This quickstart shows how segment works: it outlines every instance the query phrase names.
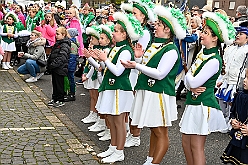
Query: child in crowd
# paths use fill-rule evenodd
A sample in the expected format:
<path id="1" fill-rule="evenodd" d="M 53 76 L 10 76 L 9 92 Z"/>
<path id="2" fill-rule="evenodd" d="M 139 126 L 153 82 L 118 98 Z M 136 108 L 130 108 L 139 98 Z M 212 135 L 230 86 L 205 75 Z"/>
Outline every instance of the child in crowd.
<path id="1" fill-rule="evenodd" d="M 56 40 L 55 38 L 57 26 L 56 22 L 54 18 L 54 14 L 50 12 L 49 12 L 45 14 L 45 19 L 41 21 L 41 22 L 40 26 L 36 26 L 38 27 L 34 28 L 42 33 L 42 37 L 44 37 L 47 41 L 48 42 L 47 45 L 48 46 L 50 47 L 54 45 Z"/>
<path id="2" fill-rule="evenodd" d="M 217 83 L 217 87 L 219 87 L 219 89 L 216 95 L 219 100 L 219 103 L 222 111 L 227 122 L 229 121 L 230 112 L 231 104 L 233 100 L 234 96 L 235 91 L 236 92 L 240 69 L 245 62 L 247 61 L 248 45 L 248 29 L 247 27 L 239 26 L 241 27 L 236 27 L 237 32 L 236 35 L 235 44 L 227 48 L 224 54 L 225 68 L 225 74 L 223 75 L 221 80 Z M 244 79 L 245 75 L 245 73 L 240 73 L 240 78 Z"/>
<path id="3" fill-rule="evenodd" d="M 14 23 L 19 21 L 17 16 L 16 14 L 12 12 L 9 12 L 5 15 L 4 20 L 7 22 L 1 27 L 0 32 L 0 36 L 2 37 L 1 42 L 1 46 L 5 52 L 5 53 L 3 57 L 2 64 L 2 68 L 6 70 L 13 68 L 11 65 L 10 67 L 11 53 L 16 50 L 14 38 L 17 38 L 18 36 L 17 29 Z"/>
<path id="4" fill-rule="evenodd" d="M 79 36 L 78 34 L 77 39 L 78 41 L 80 46 L 79 49 L 79 56 L 83 56 L 83 54 L 82 54 L 84 46 L 83 45 L 82 33 L 80 20 L 79 15 L 79 14 L 78 10 L 74 8 L 70 8 L 67 12 L 67 19 L 64 21 L 63 22 L 64 26 L 68 29 L 69 28 L 76 28 L 78 30 Z"/>
<path id="5" fill-rule="evenodd" d="M 62 27 L 59 27 L 56 31 L 56 42 L 52 49 L 51 53 L 49 56 L 47 63 L 47 68 L 51 71 L 52 75 L 52 83 L 53 89 L 52 100 L 47 104 L 50 106 L 59 107 L 65 105 L 64 100 L 64 77 L 67 76 L 68 72 L 68 61 L 71 50 L 71 42 L 69 38 L 67 36 L 67 32 L 66 28 Z"/>
<path id="6" fill-rule="evenodd" d="M 30 9 L 28 13 L 28 15 L 26 19 L 26 29 L 30 32 L 32 32 L 35 28 L 38 24 L 39 26 L 39 19 L 36 15 L 37 11 L 34 9 Z"/>
<path id="7" fill-rule="evenodd" d="M 69 28 L 68 30 L 67 28 L 68 36 L 71 41 L 71 51 L 69 59 L 68 68 L 68 74 L 67 74 L 70 86 L 70 90 L 69 94 L 65 97 L 65 101 L 75 101 L 75 85 L 74 74 L 76 70 L 78 58 L 79 57 L 78 53 L 79 43 L 78 43 L 76 38 L 78 35 L 78 30 L 75 28 Z"/>
<path id="8" fill-rule="evenodd" d="M 222 156 L 220 157 L 224 164 L 230 163 L 233 164 L 248 164 L 248 112 L 248 70 L 246 67 L 246 75 L 243 83 L 244 87 L 243 91 L 238 92 L 235 96 L 233 102 L 230 112 L 230 122 L 232 129 L 230 133 L 229 134 L 232 138 L 230 142 L 224 152 Z"/>

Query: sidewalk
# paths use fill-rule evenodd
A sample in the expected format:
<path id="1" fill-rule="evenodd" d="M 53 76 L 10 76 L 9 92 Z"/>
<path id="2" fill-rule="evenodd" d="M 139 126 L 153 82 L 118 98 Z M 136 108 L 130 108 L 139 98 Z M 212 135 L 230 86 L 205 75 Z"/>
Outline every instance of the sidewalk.
<path id="1" fill-rule="evenodd" d="M 0 165 L 10 164 L 19 165 L 23 164 L 32 165 L 38 164 L 39 165 L 48 164 L 55 165 L 59 165 L 63 164 L 68 165 L 78 164 L 97 165 L 99 164 L 95 154 L 99 150 L 89 138 L 64 114 L 57 108 L 51 108 L 46 106 L 45 104 L 48 100 L 41 90 L 32 83 L 28 84 L 13 70 L 0 70 L 0 121 Z"/>

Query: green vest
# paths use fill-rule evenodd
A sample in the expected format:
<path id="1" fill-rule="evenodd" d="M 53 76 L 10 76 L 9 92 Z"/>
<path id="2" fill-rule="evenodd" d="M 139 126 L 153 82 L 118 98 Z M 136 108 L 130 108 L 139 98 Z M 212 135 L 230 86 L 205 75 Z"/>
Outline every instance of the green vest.
<path id="1" fill-rule="evenodd" d="M 7 43 L 9 44 L 13 42 L 14 42 L 14 38 L 11 37 L 10 39 L 8 36 L 2 36 L 2 40 Z M 8 32 L 7 30 L 7 26 L 8 25 L 4 24 L 3 31 L 3 33 L 10 33 L 15 34 L 16 28 L 15 26 L 11 26 L 9 27 L 14 27 L 12 32 Z"/>
<path id="2" fill-rule="evenodd" d="M 146 90 L 158 93 L 163 93 L 167 94 L 171 96 L 175 96 L 175 80 L 177 72 L 179 65 L 180 56 L 178 52 L 178 58 L 175 64 L 169 73 L 162 80 L 158 80 L 150 77 L 142 73 L 138 76 L 137 85 L 136 83 L 135 90 Z M 179 52 L 176 46 L 176 45 L 171 42 L 165 45 L 162 45 L 169 40 L 159 38 L 155 38 L 155 42 L 151 45 L 145 53 L 143 57 L 143 62 L 141 62 L 147 66 L 147 67 L 156 68 L 158 65 L 161 59 L 165 53 L 171 50 L 175 50 Z M 144 58 L 148 58 L 147 59 L 148 62 L 144 62 Z"/>
<path id="3" fill-rule="evenodd" d="M 88 73 L 91 68 L 92 67 L 93 67 L 88 61 L 87 59 L 86 64 L 84 69 L 84 73 Z M 94 72 L 92 76 L 91 77 L 91 78 L 93 81 L 97 79 L 97 71 L 94 67 Z M 93 49 L 101 49 L 103 48 L 99 45 L 95 45 L 94 47 L 93 45 Z"/>
<path id="4" fill-rule="evenodd" d="M 116 90 L 118 89 L 126 91 L 132 91 L 131 82 L 130 84 L 129 76 L 131 69 L 125 69 L 123 73 L 119 76 L 115 76 L 111 71 L 110 72 L 106 66 L 104 73 L 104 77 L 102 83 L 99 88 L 98 90 L 99 92 L 107 90 Z M 110 60 L 113 64 L 116 64 L 120 53 L 125 50 L 127 50 L 131 53 L 132 59 L 130 60 L 134 60 L 134 53 L 127 40 L 122 41 L 115 44 L 117 45 L 109 52 L 108 56 Z"/>
<path id="5" fill-rule="evenodd" d="M 222 60 L 220 56 L 218 51 L 218 47 L 213 47 L 215 48 L 207 49 L 203 49 L 203 54 L 205 55 L 209 55 L 213 53 L 213 55 L 207 59 L 202 62 L 193 75 L 194 76 L 195 76 L 199 73 L 202 68 L 209 60 L 213 59 L 217 59 L 219 62 L 219 69 L 217 73 L 215 74 L 202 85 L 203 87 L 207 87 L 206 88 L 205 92 L 201 93 L 197 98 L 192 97 L 192 92 L 190 91 L 187 93 L 185 105 L 201 105 L 201 103 L 205 106 L 206 106 L 218 109 L 220 110 L 220 107 L 214 94 L 214 90 L 216 83 L 217 80 L 220 74 L 222 66 Z"/>

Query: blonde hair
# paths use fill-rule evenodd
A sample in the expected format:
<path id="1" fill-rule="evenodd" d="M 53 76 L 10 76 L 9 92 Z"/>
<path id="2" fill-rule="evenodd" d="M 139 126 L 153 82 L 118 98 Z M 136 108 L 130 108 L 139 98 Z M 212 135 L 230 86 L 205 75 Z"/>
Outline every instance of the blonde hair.
<path id="1" fill-rule="evenodd" d="M 74 17 L 75 17 L 79 20 L 80 20 L 79 13 L 79 12 L 76 8 L 72 7 L 68 10 L 72 10 Z"/>
<path id="2" fill-rule="evenodd" d="M 34 30 L 30 33 L 34 33 L 39 39 L 41 36 L 41 32 L 37 31 L 38 30 Z"/>
<path id="3" fill-rule="evenodd" d="M 65 38 L 68 34 L 67 29 L 65 27 L 61 26 L 55 30 L 58 32 L 60 32 Z"/>

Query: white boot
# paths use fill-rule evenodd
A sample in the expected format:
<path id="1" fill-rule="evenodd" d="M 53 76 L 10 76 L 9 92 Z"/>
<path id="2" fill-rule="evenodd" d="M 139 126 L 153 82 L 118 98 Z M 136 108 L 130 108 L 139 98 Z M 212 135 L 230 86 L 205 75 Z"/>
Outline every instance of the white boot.
<path id="1" fill-rule="evenodd" d="M 7 65 L 6 66 L 6 62 L 2 62 L 2 69 L 8 70 L 9 69 Z"/>
<path id="2" fill-rule="evenodd" d="M 10 65 L 10 62 L 6 62 L 6 66 L 10 69 L 14 68 Z"/>
<path id="3" fill-rule="evenodd" d="M 146 162 L 142 165 L 150 165 L 152 163 L 153 159 L 153 157 L 151 157 L 147 156 Z"/>
<path id="4" fill-rule="evenodd" d="M 124 154 L 123 150 L 118 150 L 116 149 L 113 154 L 112 154 L 109 156 L 102 159 L 102 162 L 105 163 L 113 163 L 119 161 L 123 161 L 124 159 Z"/>
<path id="5" fill-rule="evenodd" d="M 107 151 L 103 152 L 98 154 L 97 157 L 102 157 L 100 158 L 106 157 L 114 153 L 117 147 L 118 146 L 112 146 L 111 143 Z"/>
<path id="6" fill-rule="evenodd" d="M 88 131 L 93 132 L 97 132 L 102 131 L 106 129 L 105 119 L 99 119 L 98 125 L 93 128 L 92 128 Z"/>
<path id="7" fill-rule="evenodd" d="M 90 114 L 86 117 L 81 120 L 83 123 L 90 123 L 98 121 L 97 120 L 97 119 L 98 116 L 96 112 L 90 111 Z"/>
<path id="8" fill-rule="evenodd" d="M 100 117 L 98 115 L 97 119 L 96 123 L 95 123 L 87 128 L 90 129 L 88 130 L 92 129 L 98 125 L 100 120 Z"/>
<path id="9" fill-rule="evenodd" d="M 105 129 L 105 133 L 104 136 L 103 136 L 100 138 L 99 139 L 100 141 L 104 141 L 112 139 L 111 138 L 110 129 Z"/>
<path id="10" fill-rule="evenodd" d="M 132 134 L 127 138 L 126 139 L 126 143 L 125 141 L 124 147 L 126 147 L 139 146 L 140 144 L 140 136 L 136 137 L 135 138 Z"/>

